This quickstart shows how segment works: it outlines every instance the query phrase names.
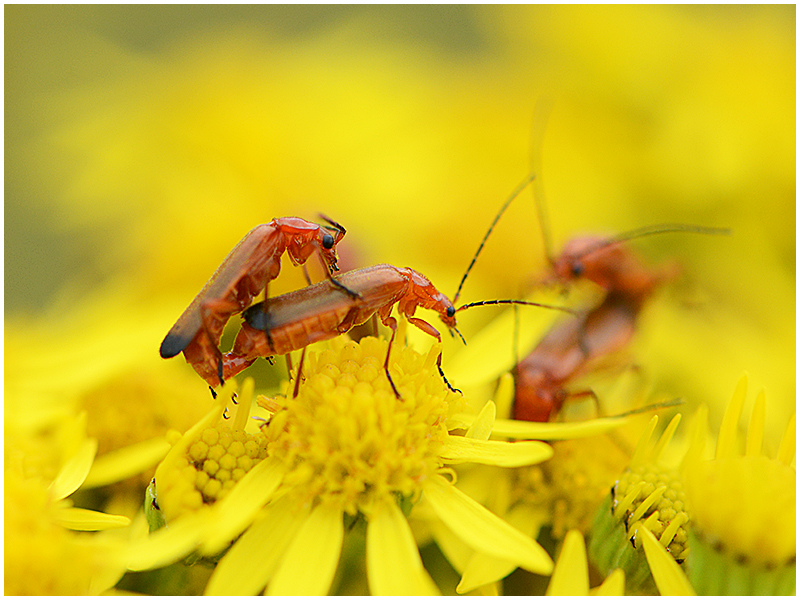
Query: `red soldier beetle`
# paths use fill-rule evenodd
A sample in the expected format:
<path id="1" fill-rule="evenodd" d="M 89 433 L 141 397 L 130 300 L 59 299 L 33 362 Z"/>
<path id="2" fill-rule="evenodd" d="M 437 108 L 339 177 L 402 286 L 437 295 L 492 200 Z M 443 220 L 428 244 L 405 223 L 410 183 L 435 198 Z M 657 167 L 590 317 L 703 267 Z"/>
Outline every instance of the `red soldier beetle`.
<path id="1" fill-rule="evenodd" d="M 638 310 L 615 296 L 609 295 L 599 306 L 583 314 L 581 319 L 560 322 L 551 328 L 530 354 L 515 366 L 515 396 L 513 417 L 518 420 L 545 422 L 557 415 L 566 400 L 589 396 L 597 399 L 592 391 L 567 392 L 565 386 L 570 380 L 589 371 L 593 360 L 620 350 L 629 342 L 633 335 Z"/>
<path id="2" fill-rule="evenodd" d="M 266 311 L 258 303 L 243 312 L 244 322 L 231 351 L 223 356 L 223 376 L 227 378 L 236 374 L 251 365 L 256 358 L 286 354 L 315 342 L 330 339 L 348 331 L 354 326 L 362 324 L 375 315 L 393 331 L 384 365 L 384 370 L 396 396 L 401 397 L 388 371 L 390 351 L 397 329 L 397 319 L 391 315 L 394 304 L 409 322 L 441 342 L 441 335 L 429 322 L 414 316 L 417 308 L 421 307 L 436 311 L 445 325 L 463 339 L 456 326 L 455 312 L 475 305 L 515 303 L 571 311 L 562 307 L 515 300 L 497 300 L 467 305 L 456 309 L 447 297 L 436 289 L 424 275 L 412 269 L 382 264 L 348 272 L 336 277 L 339 284 L 359 294 L 357 298 L 350 298 L 340 293 L 340 288 L 327 281 L 271 299 Z M 457 391 L 449 382 L 442 371 L 440 354 L 436 364 L 444 381 L 452 391 Z M 205 374 L 207 381 L 213 385 L 216 375 L 211 368 L 207 368 Z M 271 334 L 269 339 L 262 333 L 268 330 Z"/>
<path id="3" fill-rule="evenodd" d="M 328 278 L 333 281 L 331 274 L 337 267 L 336 246 L 346 233 L 344 227 L 323 215 L 319 215 L 328 225 L 319 225 L 297 217 L 276 218 L 265 224 L 258 225 L 245 235 L 227 256 L 168 333 L 161 344 L 160 353 L 163 358 L 170 358 L 182 352 L 187 360 L 203 378 L 210 382 L 207 371 L 210 364 L 217 365 L 217 385 L 222 375 L 222 355 L 218 347 L 224 326 L 231 317 L 247 308 L 255 297 L 263 291 L 266 298 L 268 282 L 277 277 L 280 271 L 282 255 L 286 253 L 294 265 L 304 265 L 312 253 L 319 256 Z M 335 282 L 349 296 L 355 293 Z"/>
<path id="4" fill-rule="evenodd" d="M 611 237 L 585 236 L 570 240 L 559 255 L 554 257 L 548 252 L 551 273 L 546 280 L 564 284 L 581 279 L 592 281 L 606 292 L 597 307 L 585 312 L 582 319 L 556 323 L 528 356 L 516 365 L 514 419 L 545 422 L 557 415 L 566 399 L 594 395 L 590 390 L 570 394 L 564 387 L 569 380 L 588 371 L 592 360 L 623 349 L 633 336 L 636 320 L 644 303 L 660 285 L 674 276 L 676 270 L 670 267 L 648 268 L 624 242 L 654 234 L 679 232 L 705 234 L 729 234 L 729 229 L 679 224 L 658 224 L 637 229 Z M 538 201 L 545 245 L 549 247 L 549 237 L 546 231 L 542 203 Z M 501 208 L 493 223 L 497 222 L 514 197 L 511 197 Z M 491 227 L 481 244 L 481 249 L 491 231 Z M 533 180 L 532 174 L 525 181 Z"/>
<path id="5" fill-rule="evenodd" d="M 677 269 L 668 267 L 648 268 L 624 243 L 641 237 L 665 233 L 730 234 L 729 229 L 679 224 L 661 224 L 644 227 L 610 237 L 584 236 L 569 241 L 558 256 L 553 256 L 543 195 L 540 187 L 534 191 L 546 256 L 551 267 L 551 274 L 546 280 L 564 284 L 581 279 L 592 281 L 606 292 L 596 307 L 584 313 L 583 318 L 555 325 L 528 356 L 515 367 L 516 374 L 514 418 L 521 420 L 546 421 L 554 417 L 568 397 L 593 396 L 591 390 L 569 394 L 563 386 L 578 374 L 587 371 L 591 360 L 622 349 L 632 338 L 637 317 L 644 303 L 660 285 L 674 276 Z M 531 173 L 501 207 L 485 235 L 458 288 L 454 300 L 458 299 L 465 280 L 493 229 L 505 211 L 521 190 L 537 178 Z M 535 115 L 535 137 L 541 137 L 550 107 L 541 106 Z M 541 144 L 534 145 L 534 166 L 537 170 L 541 162 L 538 154 Z"/>

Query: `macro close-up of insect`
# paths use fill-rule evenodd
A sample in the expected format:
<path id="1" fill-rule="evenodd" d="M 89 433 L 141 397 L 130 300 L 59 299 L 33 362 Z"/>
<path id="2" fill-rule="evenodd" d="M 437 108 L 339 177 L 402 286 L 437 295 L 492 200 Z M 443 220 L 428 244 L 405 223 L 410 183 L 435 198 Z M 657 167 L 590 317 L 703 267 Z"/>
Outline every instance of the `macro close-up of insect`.
<path id="1" fill-rule="evenodd" d="M 314 253 L 321 259 L 329 278 L 337 269 L 336 246 L 347 232 L 341 225 L 323 216 L 328 225 L 321 226 L 297 217 L 284 217 L 255 227 L 236 245 L 165 337 L 160 348 L 161 358 L 171 358 L 183 351 L 186 360 L 212 387 L 219 385 L 222 366 L 219 344 L 223 329 L 231 316 L 245 310 L 259 293 L 267 291 L 269 282 L 279 276 L 282 255 L 286 253 L 295 265 L 303 265 Z M 339 286 L 345 293 L 354 294 L 346 288 Z"/>
<path id="2" fill-rule="evenodd" d="M 6 6 L 5 365 L 5 590 L 6 596 L 168 595 L 177 596 L 692 595 L 772 595 L 796 593 L 796 335 L 796 11 L 793 5 L 244 5 L 14 4 Z"/>
<path id="3" fill-rule="evenodd" d="M 573 318 L 555 324 L 542 338 L 532 351 L 514 367 L 515 383 L 514 419 L 531 421 L 548 421 L 555 417 L 566 400 L 590 396 L 597 400 L 592 390 L 568 391 L 566 387 L 569 381 L 590 371 L 597 360 L 622 350 L 631 340 L 636 329 L 637 318 L 645 303 L 659 287 L 676 278 L 681 270 L 672 262 L 649 268 L 628 244 L 643 237 L 665 234 L 684 233 L 704 235 L 726 235 L 731 233 L 730 229 L 683 224 L 654 224 L 607 237 L 592 235 L 574 237 L 565 243 L 561 253 L 553 254 L 548 215 L 541 178 L 541 147 L 544 131 L 552 106 L 549 98 L 544 98 L 537 105 L 534 116 L 532 163 L 538 172 L 531 173 L 518 188 L 519 192 L 530 183 L 534 182 L 534 200 L 548 267 L 546 275 L 538 280 L 542 286 L 558 285 L 564 287 L 579 281 L 591 282 L 601 293 L 592 306 L 576 308 Z M 496 225 L 518 194 L 514 193 L 500 208 L 485 235 L 454 296 L 457 300 L 466 278 Z"/>

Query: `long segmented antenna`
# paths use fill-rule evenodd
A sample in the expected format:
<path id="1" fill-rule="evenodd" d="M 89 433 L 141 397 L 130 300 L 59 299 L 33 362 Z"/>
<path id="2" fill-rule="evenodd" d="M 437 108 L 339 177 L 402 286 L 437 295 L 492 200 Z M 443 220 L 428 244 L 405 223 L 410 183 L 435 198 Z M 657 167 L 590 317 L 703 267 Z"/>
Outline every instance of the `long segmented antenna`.
<path id="1" fill-rule="evenodd" d="M 590 247 L 574 258 L 583 258 L 593 253 L 617 244 L 646 236 L 667 233 L 693 233 L 705 235 L 728 235 L 732 233 L 732 230 L 728 228 L 708 227 L 688 224 L 677 224 L 669 223 L 667 224 L 658 224 L 646 226 L 618 234 L 600 242 Z"/>
<path id="2" fill-rule="evenodd" d="M 340 224 L 322 213 L 318 213 L 319 218 L 323 220 L 328 224 L 327 226 L 323 225 L 324 228 L 339 231 L 342 235 L 346 234 L 346 229 Z"/>
<path id="3" fill-rule="evenodd" d="M 456 327 L 449 327 L 448 331 L 453 339 L 455 336 L 453 332 L 455 332 L 461 340 L 464 345 L 466 345 L 466 341 L 462 334 L 460 332 Z"/>
<path id="4" fill-rule="evenodd" d="M 579 315 L 578 311 L 568 307 L 518 300 L 505 299 L 501 300 L 489 300 L 474 302 L 463 305 L 456 309 L 456 313 L 468 308 L 485 305 L 522 305 L 533 306 L 557 310 L 576 316 Z"/>
<path id="5" fill-rule="evenodd" d="M 510 204 L 536 177 L 535 172 L 530 172 L 512 193 L 502 206 L 490 226 L 480 244 L 467 269 L 463 276 L 456 293 L 453 298 L 453 303 L 457 302 L 466 279 L 474 265 L 486 242 L 493 229 L 502 215 Z"/>

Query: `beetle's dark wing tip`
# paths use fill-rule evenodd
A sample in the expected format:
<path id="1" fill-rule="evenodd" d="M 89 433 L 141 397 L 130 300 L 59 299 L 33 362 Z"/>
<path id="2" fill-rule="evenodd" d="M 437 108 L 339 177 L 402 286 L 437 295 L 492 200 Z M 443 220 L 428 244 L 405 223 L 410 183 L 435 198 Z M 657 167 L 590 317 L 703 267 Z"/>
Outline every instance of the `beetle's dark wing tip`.
<path id="1" fill-rule="evenodd" d="M 264 310 L 264 302 L 262 301 L 251 306 L 243 312 L 243 317 L 249 326 L 257 330 L 265 331 L 272 328 L 272 321 L 270 313 Z"/>
<path id="2" fill-rule="evenodd" d="M 182 336 L 170 333 L 164 339 L 160 347 L 160 356 L 165 359 L 174 357 L 185 349 L 191 339 L 186 339 Z"/>

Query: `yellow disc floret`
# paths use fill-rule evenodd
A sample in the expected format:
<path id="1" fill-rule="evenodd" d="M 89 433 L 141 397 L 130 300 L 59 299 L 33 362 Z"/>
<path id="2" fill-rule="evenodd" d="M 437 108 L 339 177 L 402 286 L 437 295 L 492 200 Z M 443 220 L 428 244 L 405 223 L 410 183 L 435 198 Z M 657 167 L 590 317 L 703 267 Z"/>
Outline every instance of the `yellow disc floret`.
<path id="1" fill-rule="evenodd" d="M 676 472 L 661 469 L 651 464 L 637 466 L 625 472 L 614 487 L 612 505 L 613 514 L 624 521 L 627 530 L 633 538 L 633 527 L 641 522 L 647 527 L 678 562 L 682 562 L 687 554 L 687 532 L 684 526 L 690 519 L 685 509 L 686 503 L 683 485 Z M 634 537 L 634 543 L 637 548 L 641 546 Z"/>
<path id="2" fill-rule="evenodd" d="M 351 515 L 361 512 L 368 515 L 376 502 L 385 502 L 395 495 L 417 497 L 423 482 L 442 467 L 439 451 L 447 435 L 445 420 L 453 410 L 452 401 L 461 397 L 448 391 L 436 368 L 436 360 L 440 351 L 436 346 L 426 357 L 397 344 L 391 349 L 390 373 L 401 397 L 396 397 L 383 369 L 388 343 L 368 336 L 358 343 L 341 339 L 331 342 L 334 349 L 308 355 L 303 368 L 305 379 L 296 398 L 287 398 L 265 428 L 269 441 L 270 455 L 282 460 L 289 468 L 283 484 L 296 499 L 298 506 L 309 506 L 317 500 L 338 506 Z M 266 408 L 274 407 L 276 398 L 259 402 Z"/>
<path id="3" fill-rule="evenodd" d="M 210 504 L 220 499 L 258 462 L 267 456 L 266 436 L 262 433 L 251 434 L 234 428 L 225 421 L 221 421 L 200 431 L 195 440 L 189 444 L 186 453 L 177 459 L 172 470 L 173 476 L 166 482 L 158 482 L 158 503 L 167 521 L 188 510 L 195 510 L 206 504 Z"/>

